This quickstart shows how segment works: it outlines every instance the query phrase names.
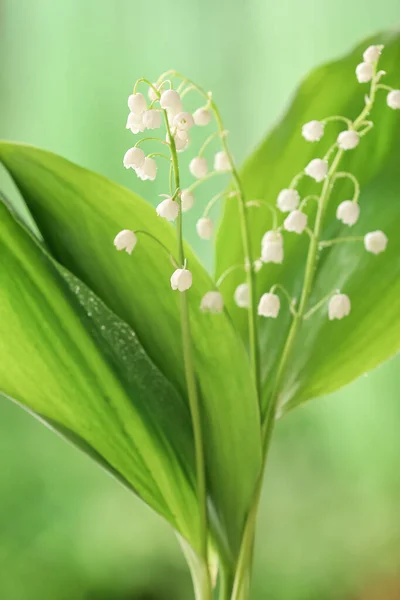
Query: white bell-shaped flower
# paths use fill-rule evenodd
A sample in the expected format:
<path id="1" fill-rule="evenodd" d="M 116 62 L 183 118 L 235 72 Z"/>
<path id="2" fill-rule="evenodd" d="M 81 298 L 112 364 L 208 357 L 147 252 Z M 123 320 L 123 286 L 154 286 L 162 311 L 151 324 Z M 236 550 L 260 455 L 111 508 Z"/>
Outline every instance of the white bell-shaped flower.
<path id="1" fill-rule="evenodd" d="M 173 120 L 173 125 L 179 129 L 180 130 L 187 131 L 193 127 L 194 125 L 194 120 L 192 115 L 188 112 L 181 112 L 177 113 Z"/>
<path id="2" fill-rule="evenodd" d="M 169 221 L 174 221 L 178 217 L 179 211 L 179 207 L 178 203 L 170 197 L 168 197 L 160 203 L 158 205 L 156 208 L 157 215 Z"/>
<path id="3" fill-rule="evenodd" d="M 225 151 L 220 151 L 215 154 L 214 161 L 214 169 L 217 171 L 222 172 L 229 171 L 231 168 L 230 162 L 228 156 Z"/>
<path id="4" fill-rule="evenodd" d="M 379 59 L 381 53 L 383 49 L 383 45 L 372 45 L 367 48 L 363 54 L 363 58 L 365 63 L 376 63 Z"/>
<path id="5" fill-rule="evenodd" d="M 170 89 L 172 90 L 166 90 L 161 94 L 160 101 L 161 108 L 172 111 L 176 114 L 182 110 L 182 104 L 179 93 L 177 91 Z"/>
<path id="6" fill-rule="evenodd" d="M 189 289 L 192 285 L 192 273 L 187 269 L 176 269 L 170 279 L 171 286 L 172 290 L 178 290 L 179 292 L 183 292 Z"/>
<path id="7" fill-rule="evenodd" d="M 378 230 L 379 231 L 370 232 L 365 235 L 364 240 L 364 245 L 366 250 L 374 254 L 378 254 L 385 251 L 388 242 L 388 238 L 382 231 Z"/>
<path id="8" fill-rule="evenodd" d="M 137 115 L 140 115 L 146 110 L 147 106 L 146 100 L 143 94 L 139 93 L 131 94 L 128 98 L 128 106 L 131 112 Z"/>
<path id="9" fill-rule="evenodd" d="M 280 232 L 274 231 L 267 231 L 264 235 L 262 240 L 261 249 L 261 260 L 265 263 L 274 263 L 279 264 L 283 262 L 284 255 L 283 244 L 283 238 Z"/>
<path id="10" fill-rule="evenodd" d="M 133 134 L 141 133 L 145 130 L 145 126 L 143 120 L 143 113 L 139 115 L 136 114 L 131 112 L 128 116 L 127 122 L 126 125 L 126 129 L 130 129 Z"/>
<path id="11" fill-rule="evenodd" d="M 137 237 L 133 231 L 129 230 L 121 230 L 117 235 L 114 240 L 114 244 L 115 248 L 119 251 L 125 250 L 129 254 L 131 254 L 137 242 Z"/>
<path id="12" fill-rule="evenodd" d="M 175 145 L 177 152 L 182 152 L 187 149 L 190 143 L 190 137 L 188 132 L 183 130 L 176 130 L 175 134 L 174 135 Z"/>
<path id="13" fill-rule="evenodd" d="M 256 259 L 253 264 L 253 269 L 255 273 L 258 273 L 261 269 L 263 265 L 263 261 L 260 259 Z"/>
<path id="14" fill-rule="evenodd" d="M 186 212 L 192 208 L 194 204 L 195 200 L 194 196 L 190 191 L 186 190 L 182 190 L 181 195 L 181 202 L 182 212 Z"/>
<path id="15" fill-rule="evenodd" d="M 328 316 L 330 321 L 336 319 L 340 320 L 349 315 L 351 308 L 351 304 L 350 300 L 348 296 L 344 294 L 337 293 L 332 296 L 329 301 L 328 306 Z"/>
<path id="16" fill-rule="evenodd" d="M 223 296 L 220 292 L 216 291 L 208 291 L 203 297 L 201 301 L 200 307 L 201 311 L 215 314 L 223 312 L 224 304 Z"/>
<path id="17" fill-rule="evenodd" d="M 306 214 L 299 210 L 291 211 L 284 221 L 283 225 L 285 230 L 289 232 L 293 232 L 299 234 L 303 233 L 307 225 L 308 218 Z"/>
<path id="18" fill-rule="evenodd" d="M 309 164 L 305 167 L 305 173 L 317 182 L 323 181 L 326 177 L 328 173 L 328 162 L 323 159 L 316 158 L 316 159 L 311 160 Z"/>
<path id="19" fill-rule="evenodd" d="M 257 311 L 258 315 L 269 318 L 275 318 L 278 316 L 280 308 L 280 299 L 276 294 L 272 293 L 264 293 L 261 297 L 259 302 Z"/>
<path id="20" fill-rule="evenodd" d="M 145 111 L 142 116 L 145 127 L 150 130 L 159 128 L 161 126 L 162 120 L 161 114 L 159 110 L 154 109 L 150 109 Z"/>
<path id="21" fill-rule="evenodd" d="M 354 149 L 359 144 L 360 138 L 359 134 L 355 131 L 350 130 L 346 130 L 341 132 L 338 136 L 337 141 L 339 148 L 346 150 Z"/>
<path id="22" fill-rule="evenodd" d="M 208 165 L 207 160 L 203 157 L 196 157 L 191 160 L 189 165 L 189 169 L 192 175 L 198 179 L 202 179 L 207 175 L 208 169 Z"/>
<path id="23" fill-rule="evenodd" d="M 336 218 L 344 224 L 350 226 L 354 225 L 357 221 L 359 217 L 360 213 L 360 208 L 357 202 L 349 200 L 345 200 L 339 204 L 336 213 Z"/>
<path id="24" fill-rule="evenodd" d="M 368 62 L 361 62 L 356 68 L 356 76 L 359 83 L 366 83 L 372 80 L 373 75 L 374 71 L 374 68 L 372 64 Z"/>
<path id="25" fill-rule="evenodd" d="M 196 229 L 198 234 L 201 239 L 207 240 L 211 239 L 213 233 L 214 227 L 214 225 L 211 219 L 206 217 L 203 217 L 198 220 L 196 225 Z"/>
<path id="26" fill-rule="evenodd" d="M 145 160 L 145 155 L 142 149 L 138 147 L 132 147 L 124 154 L 123 164 L 125 168 L 139 169 L 144 166 Z"/>
<path id="27" fill-rule="evenodd" d="M 296 209 L 298 207 L 300 200 L 300 196 L 297 190 L 293 189 L 283 189 L 279 194 L 277 200 L 277 206 L 281 212 L 289 212 Z"/>
<path id="28" fill-rule="evenodd" d="M 392 109 L 396 110 L 400 110 L 400 90 L 391 90 L 387 96 L 387 105 Z"/>
<path id="29" fill-rule="evenodd" d="M 136 169 L 137 176 L 142 180 L 148 180 L 152 181 L 155 180 L 157 172 L 157 166 L 156 161 L 152 158 L 146 157 L 143 164 L 141 168 Z"/>
<path id="30" fill-rule="evenodd" d="M 247 283 L 242 283 L 235 289 L 234 296 L 234 300 L 237 306 L 241 308 L 248 308 L 250 303 L 250 297 L 249 288 Z"/>
<path id="31" fill-rule="evenodd" d="M 198 126 L 206 126 L 210 123 L 211 117 L 211 111 L 205 108 L 199 108 L 193 113 L 194 123 Z"/>
<path id="32" fill-rule="evenodd" d="M 323 136 L 324 132 L 324 123 L 317 120 L 313 120 L 303 125 L 302 130 L 302 134 L 305 139 L 310 142 L 316 142 L 320 140 Z"/>

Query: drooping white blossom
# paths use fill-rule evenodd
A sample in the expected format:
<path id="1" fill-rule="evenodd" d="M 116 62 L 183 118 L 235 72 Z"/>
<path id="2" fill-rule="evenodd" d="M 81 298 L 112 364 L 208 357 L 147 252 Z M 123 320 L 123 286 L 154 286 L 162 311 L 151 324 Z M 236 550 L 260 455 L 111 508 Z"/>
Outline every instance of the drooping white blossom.
<path id="1" fill-rule="evenodd" d="M 387 237 L 382 231 L 378 230 L 376 231 L 367 233 L 364 238 L 364 242 L 365 248 L 368 252 L 370 252 L 374 254 L 378 254 L 385 251 L 388 241 Z"/>
<path id="2" fill-rule="evenodd" d="M 192 273 L 187 269 L 176 269 L 170 279 L 171 286 L 172 290 L 178 290 L 179 292 L 183 292 L 189 289 L 192 285 Z"/>
<path id="3" fill-rule="evenodd" d="M 173 136 L 174 137 L 175 145 L 177 152 L 182 152 L 187 149 L 190 143 L 190 136 L 188 132 L 183 130 L 176 130 Z M 167 139 L 168 141 L 168 137 L 167 135 Z"/>
<path id="4" fill-rule="evenodd" d="M 372 64 L 368 62 L 361 62 L 356 68 L 356 76 L 359 83 L 366 83 L 370 81 L 371 81 L 374 72 L 374 68 Z"/>
<path id="5" fill-rule="evenodd" d="M 190 191 L 186 190 L 182 190 L 181 195 L 181 202 L 182 212 L 186 212 L 192 208 L 194 204 L 195 200 L 194 196 Z"/>
<path id="6" fill-rule="evenodd" d="M 351 130 L 347 130 L 342 132 L 338 135 L 337 142 L 340 149 L 347 150 L 354 149 L 358 145 L 360 141 L 360 135 L 355 131 Z"/>
<path id="7" fill-rule="evenodd" d="M 256 259 L 253 264 L 253 268 L 255 273 L 258 273 L 261 269 L 263 265 L 263 261 L 260 259 Z"/>
<path id="8" fill-rule="evenodd" d="M 280 299 L 276 294 L 272 293 L 264 293 L 261 297 L 259 302 L 257 311 L 258 315 L 269 318 L 277 318 L 280 308 Z"/>
<path id="9" fill-rule="evenodd" d="M 137 242 L 137 237 L 133 231 L 129 230 L 121 230 L 117 235 L 114 240 L 114 244 L 115 248 L 119 251 L 125 250 L 129 254 L 131 254 Z"/>
<path id="10" fill-rule="evenodd" d="M 305 170 L 305 174 L 313 178 L 316 182 L 320 182 L 324 180 L 328 173 L 328 162 L 323 159 L 316 158 L 310 161 L 310 163 L 306 166 Z"/>
<path id="11" fill-rule="evenodd" d="M 328 316 L 330 321 L 336 319 L 340 320 L 349 315 L 351 308 L 351 303 L 349 298 L 346 294 L 337 293 L 332 296 L 329 301 L 328 306 Z"/>
<path id="12" fill-rule="evenodd" d="M 150 109 L 145 111 L 142 116 L 145 127 L 150 130 L 159 128 L 161 126 L 162 120 L 161 114 L 159 110 L 154 109 Z"/>
<path id="13" fill-rule="evenodd" d="M 302 134 L 305 139 L 310 142 L 314 142 L 318 141 L 323 137 L 324 131 L 324 123 L 317 120 L 313 120 L 303 125 L 302 130 Z"/>
<path id="14" fill-rule="evenodd" d="M 170 89 L 171 90 L 166 90 L 161 94 L 160 101 L 160 106 L 164 109 L 169 110 L 176 114 L 182 110 L 182 104 L 179 93 L 177 91 Z"/>
<path id="15" fill-rule="evenodd" d="M 198 234 L 201 239 L 207 240 L 211 239 L 213 233 L 214 227 L 214 225 L 211 219 L 206 217 L 203 217 L 198 220 L 196 225 L 196 229 Z"/>
<path id="16" fill-rule="evenodd" d="M 289 212 L 296 209 L 298 207 L 300 200 L 300 196 L 297 190 L 293 189 L 283 189 L 279 194 L 277 200 L 277 206 L 281 212 Z"/>
<path id="17" fill-rule="evenodd" d="M 152 158 L 146 157 L 143 164 L 140 168 L 136 169 L 137 176 L 142 180 L 147 180 L 154 181 L 156 177 L 157 171 L 157 165 L 156 161 Z"/>
<path id="18" fill-rule="evenodd" d="M 350 226 L 354 225 L 357 221 L 359 217 L 360 213 L 360 208 L 357 202 L 350 200 L 345 200 L 339 204 L 336 213 L 336 218 L 344 224 Z"/>
<path id="19" fill-rule="evenodd" d="M 242 283 L 235 289 L 234 296 L 234 300 L 237 306 L 241 308 L 248 308 L 250 303 L 250 297 L 249 288 L 247 283 Z"/>
<path id="20" fill-rule="evenodd" d="M 400 110 L 400 90 L 392 90 L 388 93 L 387 98 L 387 105 L 392 109 L 396 110 Z"/>
<path id="21" fill-rule="evenodd" d="M 125 168 L 139 169 L 144 166 L 145 160 L 145 155 L 142 149 L 138 147 L 131 147 L 125 154 L 123 160 L 123 164 Z"/>
<path id="22" fill-rule="evenodd" d="M 143 113 L 139 115 L 136 114 L 131 112 L 132 113 L 129 113 L 126 125 L 126 129 L 130 129 L 133 134 L 135 134 L 143 132 L 146 128 L 143 121 Z"/>
<path id="23" fill-rule="evenodd" d="M 363 54 L 363 58 L 365 63 L 374 63 L 378 61 L 381 53 L 383 49 L 383 45 L 372 45 L 367 48 Z"/>
<path id="24" fill-rule="evenodd" d="M 187 131 L 193 127 L 194 125 L 194 120 L 192 115 L 188 112 L 181 112 L 177 113 L 173 120 L 173 125 L 179 129 L 180 130 Z"/>
<path id="25" fill-rule="evenodd" d="M 211 111 L 205 108 L 199 108 L 193 113 L 194 123 L 198 126 L 206 126 L 210 123 L 211 117 Z"/>
<path id="26" fill-rule="evenodd" d="M 214 161 L 214 169 L 217 171 L 222 172 L 229 171 L 231 168 L 230 162 L 228 156 L 225 151 L 220 151 L 215 154 Z"/>
<path id="27" fill-rule="evenodd" d="M 215 314 L 222 313 L 224 305 L 223 297 L 221 293 L 213 290 L 206 293 L 203 297 L 201 301 L 200 308 L 202 312 L 207 312 Z"/>
<path id="28" fill-rule="evenodd" d="M 264 235 L 262 240 L 261 249 L 261 260 L 265 263 L 274 263 L 278 264 L 282 263 L 284 255 L 283 244 L 283 238 L 280 232 L 274 231 L 267 231 Z"/>
<path id="29" fill-rule="evenodd" d="M 189 165 L 189 169 L 192 175 L 198 179 L 202 179 L 207 175 L 208 169 L 208 165 L 207 160 L 203 157 L 196 157 L 191 160 Z"/>
<path id="30" fill-rule="evenodd" d="M 157 215 L 169 221 L 174 221 L 177 217 L 179 213 L 179 207 L 178 203 L 170 197 L 168 197 L 160 203 L 158 205 L 156 208 Z"/>
<path id="31" fill-rule="evenodd" d="M 140 115 L 146 110 L 147 106 L 146 100 L 143 94 L 139 93 L 131 94 L 128 98 L 128 106 L 131 112 L 137 115 Z"/>
<path id="32" fill-rule="evenodd" d="M 299 210 L 291 211 L 284 221 L 283 225 L 285 230 L 289 232 L 293 232 L 299 234 L 303 233 L 307 225 L 308 218 L 306 214 Z"/>

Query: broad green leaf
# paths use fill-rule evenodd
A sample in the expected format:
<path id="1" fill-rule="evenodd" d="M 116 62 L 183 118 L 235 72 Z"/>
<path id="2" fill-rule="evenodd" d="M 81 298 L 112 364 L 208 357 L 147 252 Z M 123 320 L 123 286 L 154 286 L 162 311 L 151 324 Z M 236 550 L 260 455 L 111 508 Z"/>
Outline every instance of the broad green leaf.
<path id="1" fill-rule="evenodd" d="M 183 400 L 170 383 L 151 362 L 131 329 L 111 312 L 104 304 L 77 279 L 67 274 L 69 285 L 56 266 L 39 245 L 13 217 L 0 201 L 0 279 L 2 292 L 0 296 L 0 389 L 3 394 L 23 405 L 90 455 L 162 515 L 196 548 L 198 540 L 194 478 L 194 462 L 189 415 Z"/>
<path id="2" fill-rule="evenodd" d="M 186 390 L 181 347 L 180 317 L 178 292 L 172 292 L 169 280 L 173 270 L 170 259 L 154 241 L 139 234 L 139 242 L 132 256 L 114 251 L 113 240 L 118 231 L 125 228 L 150 231 L 175 255 L 176 233 L 169 224 L 157 217 L 153 208 L 131 192 L 98 175 L 78 167 L 55 155 L 25 145 L 1 143 L 0 157 L 16 182 L 52 255 L 93 290 L 110 309 L 133 328 L 149 357 L 185 398 Z M 214 284 L 191 251 L 187 248 L 188 264 L 193 274 L 193 285 L 188 294 L 195 361 L 204 422 L 204 434 L 209 492 L 213 507 L 232 552 L 237 553 L 244 521 L 260 468 L 260 440 L 258 407 L 245 348 L 226 314 L 208 316 L 199 310 L 201 298 Z"/>
<path id="3" fill-rule="evenodd" d="M 366 253 L 362 243 L 342 245 L 323 250 L 320 254 L 309 308 L 338 287 L 351 297 L 352 306 L 351 315 L 342 321 L 328 322 L 326 306 L 301 327 L 280 394 L 280 405 L 289 408 L 314 397 L 334 391 L 395 354 L 400 349 L 400 318 L 398 299 L 400 292 L 400 239 L 398 233 L 400 213 L 400 178 L 398 164 L 400 141 L 400 113 L 386 107 L 386 92 L 379 91 L 374 109 L 370 117 L 375 123 L 374 130 L 361 140 L 359 147 L 346 153 L 339 170 L 355 173 L 361 185 L 361 215 L 357 224 L 351 228 L 343 226 L 334 218 L 338 202 L 352 197 L 352 187 L 348 184 L 336 185 L 325 220 L 324 239 L 353 235 L 361 235 L 381 228 L 390 238 L 386 252 L 378 256 Z M 301 125 L 311 120 L 337 115 L 355 118 L 361 112 L 368 86 L 359 84 L 355 77 L 355 67 L 362 59 L 362 51 L 371 43 L 386 44 L 379 66 L 389 73 L 383 82 L 400 88 L 400 35 L 381 35 L 367 41 L 345 58 L 317 69 L 301 85 L 287 114 L 248 161 L 241 173 L 247 200 L 262 199 L 274 206 L 278 194 L 312 158 L 323 156 L 345 125 L 327 124 L 323 139 L 318 143 L 307 143 L 301 136 Z M 299 298 L 303 280 L 308 237 L 284 232 L 285 259 L 282 265 L 266 264 L 257 276 L 259 296 L 277 282 L 284 284 L 293 297 Z M 282 298 L 282 310 L 277 320 L 259 318 L 262 374 L 264 390 L 264 405 L 267 400 L 291 321 L 286 301 Z M 232 265 L 243 262 L 239 216 L 236 203 L 227 200 L 217 240 L 217 276 Z M 272 218 L 268 208 L 250 208 L 251 234 L 254 255 L 259 257 L 261 236 L 272 227 Z M 234 306 L 232 297 L 236 285 L 241 282 L 240 275 L 233 275 L 225 281 L 223 289 L 233 321 L 245 340 L 247 336 L 246 312 Z M 320 186 L 306 177 L 299 186 L 302 197 L 320 191 Z M 311 225 L 316 211 L 310 201 L 307 210 Z M 280 214 L 279 225 L 285 216 Z"/>

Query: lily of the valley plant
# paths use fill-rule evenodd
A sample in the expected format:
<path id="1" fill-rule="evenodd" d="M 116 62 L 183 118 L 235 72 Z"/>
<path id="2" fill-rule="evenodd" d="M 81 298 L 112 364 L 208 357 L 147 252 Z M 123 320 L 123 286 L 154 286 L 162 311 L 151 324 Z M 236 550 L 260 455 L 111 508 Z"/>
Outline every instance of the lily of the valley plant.
<path id="1" fill-rule="evenodd" d="M 133 136 L 122 165 L 149 183 L 162 176 L 165 190 L 155 209 L 129 191 L 53 155 L 24 145 L 1 143 L 0 156 L 21 192 L 35 224 L 15 212 L 4 198 L 1 229 L 2 265 L 0 391 L 28 408 L 64 436 L 85 450 L 174 526 L 190 567 L 197 600 L 245 600 L 249 598 L 256 523 L 266 461 L 276 421 L 291 409 L 309 399 L 335 390 L 395 354 L 400 346 L 400 315 L 398 310 L 400 247 L 398 232 L 400 176 L 395 158 L 400 146 L 400 90 L 387 84 L 385 69 L 399 86 L 400 37 L 387 35 L 384 48 L 380 40 L 315 73 L 304 83 L 286 117 L 240 172 L 229 149 L 229 137 L 212 94 L 181 74 L 170 70 L 155 80 L 139 78 L 128 98 L 127 135 Z M 218 183 L 219 189 L 202 208 L 195 228 L 198 236 L 209 243 L 216 236 L 216 275 L 210 278 L 184 240 L 187 211 L 199 210 L 199 189 Z M 200 149 L 190 142 L 193 130 L 205 132 Z M 220 203 L 225 208 L 218 232 L 214 223 Z M 189 167 L 180 165 L 185 154 L 190 154 Z"/>

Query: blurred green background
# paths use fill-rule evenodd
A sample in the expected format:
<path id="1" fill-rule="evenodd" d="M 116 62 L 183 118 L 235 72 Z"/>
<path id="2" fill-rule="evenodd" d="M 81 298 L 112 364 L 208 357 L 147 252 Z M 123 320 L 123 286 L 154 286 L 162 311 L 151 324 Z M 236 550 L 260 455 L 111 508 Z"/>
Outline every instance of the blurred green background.
<path id="1" fill-rule="evenodd" d="M 135 189 L 153 203 L 165 188 L 161 177 L 156 184 L 141 183 L 122 167 L 122 156 L 133 138 L 125 129 L 126 100 L 135 79 L 143 75 L 153 80 L 163 71 L 173 66 L 213 91 L 231 134 L 231 143 L 237 159 L 241 162 L 285 109 L 298 82 L 313 66 L 341 55 L 367 35 L 400 23 L 399 0 L 170 0 L 146 2 L 131 0 L 0 0 L 0 122 L 2 138 L 24 141 L 49 149 Z M 400 598 L 400 359 L 395 360 L 330 397 L 318 400 L 288 416 L 278 425 L 270 459 L 257 540 L 254 599 L 287 600 L 387 600 Z M 78 452 L 17 407 L 0 398 L 0 599 L 5 600 L 187 600 L 192 598 L 190 582 L 174 536 L 165 523 Z M 188 236 L 209 267 L 211 255 L 193 234 L 198 208 L 188 218 Z M 1 181 L 8 191 L 12 187 L 3 172 Z"/>

